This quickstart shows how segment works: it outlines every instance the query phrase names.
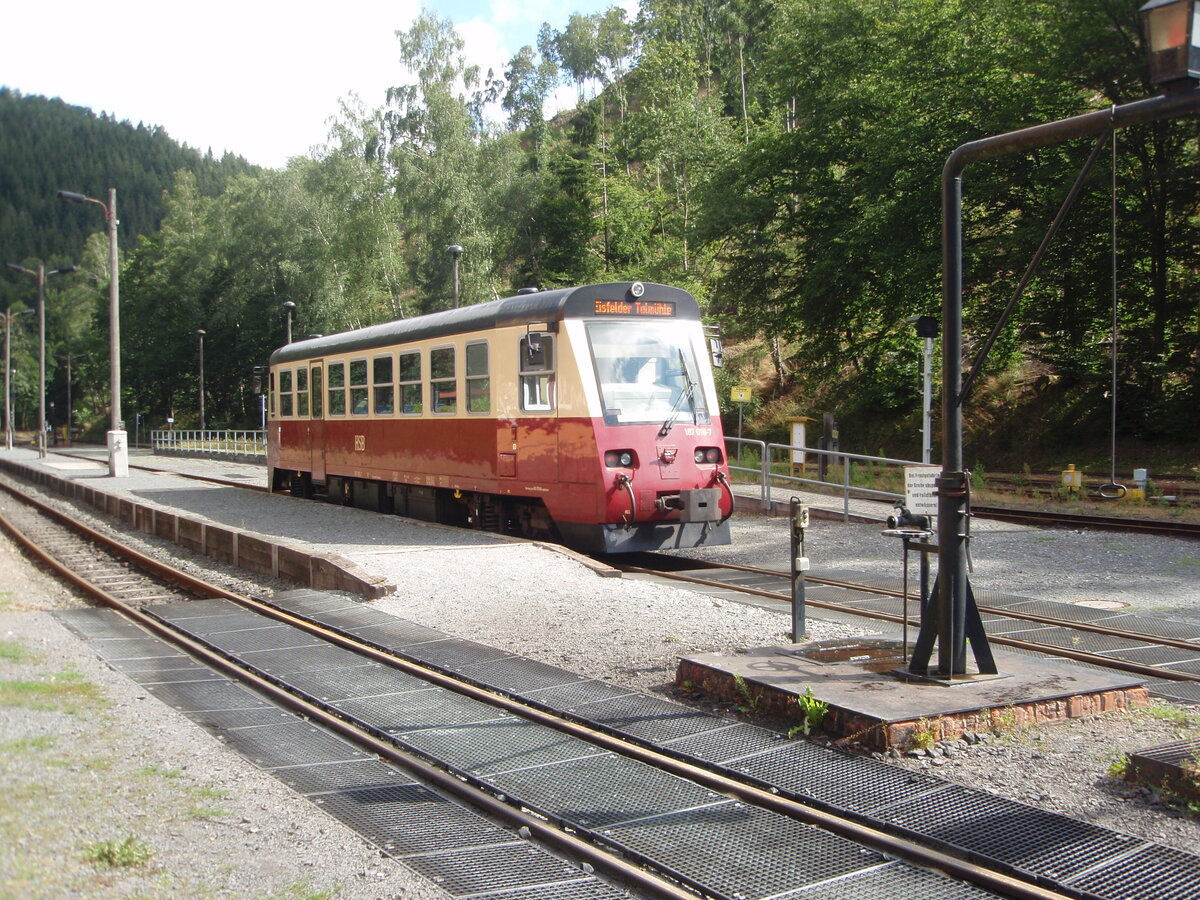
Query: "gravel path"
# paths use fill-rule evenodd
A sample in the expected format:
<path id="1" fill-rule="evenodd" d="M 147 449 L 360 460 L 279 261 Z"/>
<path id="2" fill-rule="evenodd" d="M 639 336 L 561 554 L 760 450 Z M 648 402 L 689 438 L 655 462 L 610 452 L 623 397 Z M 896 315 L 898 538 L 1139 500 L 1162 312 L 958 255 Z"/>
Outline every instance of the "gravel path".
<path id="1" fill-rule="evenodd" d="M 40 610 L 78 602 L 35 572 L 0 540 L 0 647 L 19 647 L 38 656 L 13 660 L 0 651 L 0 680 L 51 680 L 72 666 L 106 701 L 73 713 L 0 703 L 0 896 L 118 895 L 302 897 L 323 889 L 340 898 L 437 897 L 441 892 L 370 850 L 361 840 L 110 670 Z M 790 625 L 782 614 L 713 599 L 684 589 L 598 576 L 568 557 L 547 549 L 408 524 L 392 517 L 320 505 L 272 506 L 272 521 L 260 530 L 292 537 L 306 533 L 321 550 L 337 552 L 390 579 L 398 589 L 374 605 L 423 624 L 646 691 L 667 692 L 679 655 L 779 643 Z M 1200 714 L 1173 706 L 1154 709 L 996 735 L 971 750 L 950 748 L 947 755 L 896 760 L 895 765 L 934 769 L 943 777 L 1200 854 L 1200 824 L 1152 793 L 1107 774 L 1121 753 L 1200 734 Z M 1067 602 L 1119 602 L 1141 611 L 1200 618 L 1200 544 L 1171 539 L 1064 532 L 978 522 L 973 547 L 976 586 Z M 898 575 L 900 548 L 877 527 L 813 519 L 806 548 L 816 570 L 835 568 Z M 734 517 L 734 546 L 703 551 L 708 557 L 787 565 L 787 521 L 751 515 Z M 139 870 L 99 870 L 83 858 L 88 844 L 132 834 L 155 849 L 151 864 Z M 854 634 L 850 628 L 809 616 L 814 639 Z M 247 519 L 255 501 L 234 509 L 227 490 L 221 492 L 220 521 Z M 94 752 L 83 758 L 67 742 L 77 733 Z M 188 813 L 194 807 L 219 807 L 222 815 Z M 229 473 L 232 465 L 212 462 L 212 468 Z M 279 508 L 299 511 L 283 520 Z"/>

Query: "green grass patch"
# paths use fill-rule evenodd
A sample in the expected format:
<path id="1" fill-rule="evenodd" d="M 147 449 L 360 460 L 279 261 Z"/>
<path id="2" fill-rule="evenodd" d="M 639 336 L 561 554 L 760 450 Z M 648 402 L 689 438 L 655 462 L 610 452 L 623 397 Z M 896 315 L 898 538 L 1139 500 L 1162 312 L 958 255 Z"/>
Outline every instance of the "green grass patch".
<path id="1" fill-rule="evenodd" d="M 137 774 L 148 777 L 158 777 L 170 779 L 181 777 L 183 773 L 181 769 L 167 768 L 154 764 L 151 764 L 137 769 Z"/>
<path id="2" fill-rule="evenodd" d="M 1180 559 L 1178 563 L 1180 565 L 1187 566 L 1200 567 L 1200 557 L 1185 556 Z"/>
<path id="3" fill-rule="evenodd" d="M 262 895 L 255 898 L 255 900 L 333 900 L 341 891 L 340 887 L 333 887 L 320 890 L 314 888 L 307 882 L 298 882 L 285 887 L 279 892 L 268 895 Z"/>
<path id="4" fill-rule="evenodd" d="M 91 844 L 85 849 L 85 858 L 103 868 L 127 868 L 144 866 L 154 854 L 151 848 L 133 836 L 129 836 L 123 839 L 104 841 Z"/>
<path id="5" fill-rule="evenodd" d="M 18 641 L 1 640 L 0 645 L 0 661 L 17 663 L 38 661 L 41 657 Z"/>
<path id="6" fill-rule="evenodd" d="M 1200 726 L 1200 712 L 1171 704 L 1167 703 L 1156 703 L 1138 710 L 1138 714 L 1150 719 L 1182 726 Z"/>
<path id="7" fill-rule="evenodd" d="M 227 809 L 215 806 L 190 806 L 187 811 L 188 817 L 192 819 L 212 819 L 225 817 L 230 813 Z"/>
<path id="8" fill-rule="evenodd" d="M 106 706 L 106 700 L 99 686 L 84 680 L 78 672 L 69 670 L 50 676 L 49 680 L 10 680 L 0 681 L 0 706 L 16 707 L 48 711 L 56 711 L 74 714 L 102 709 Z"/>
<path id="9" fill-rule="evenodd" d="M 0 756 L 16 755 L 26 753 L 34 753 L 52 749 L 56 746 L 57 737 L 53 735 L 41 735 L 36 737 L 15 739 L 0 744 Z"/>
<path id="10" fill-rule="evenodd" d="M 15 594 L 10 591 L 0 591 L 0 611 L 8 611 L 18 608 L 18 602 Z"/>

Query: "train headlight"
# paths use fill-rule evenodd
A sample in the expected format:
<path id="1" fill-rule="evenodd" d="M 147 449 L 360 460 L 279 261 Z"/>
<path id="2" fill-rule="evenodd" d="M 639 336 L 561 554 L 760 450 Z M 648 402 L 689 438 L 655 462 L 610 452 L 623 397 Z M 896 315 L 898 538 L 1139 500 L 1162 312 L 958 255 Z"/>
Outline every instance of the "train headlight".
<path id="1" fill-rule="evenodd" d="M 616 467 L 628 468 L 633 466 L 635 457 L 631 450 L 611 450 L 606 452 L 604 457 L 605 465 L 610 468 L 618 468 Z"/>
<path id="2" fill-rule="evenodd" d="M 721 454 L 719 448 L 696 448 L 694 455 L 694 459 L 697 464 L 717 464 L 721 462 Z"/>

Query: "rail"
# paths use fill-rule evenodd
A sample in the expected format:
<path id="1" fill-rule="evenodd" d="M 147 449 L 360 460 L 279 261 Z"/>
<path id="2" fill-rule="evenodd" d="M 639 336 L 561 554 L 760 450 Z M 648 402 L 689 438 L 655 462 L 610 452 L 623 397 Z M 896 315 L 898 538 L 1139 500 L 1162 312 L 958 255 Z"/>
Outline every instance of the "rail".
<path id="1" fill-rule="evenodd" d="M 851 497 L 900 503 L 905 499 L 903 467 L 922 464 L 914 461 L 773 443 L 726 436 L 727 454 L 730 471 L 750 477 L 739 480 L 741 484 L 757 483 L 763 509 L 769 509 L 772 503 L 771 488 L 801 485 L 816 492 L 842 495 L 844 520 L 849 521 Z M 855 482 L 866 479 L 872 484 L 894 484 L 901 489 L 897 492 L 871 487 Z M 736 449 L 736 453 L 728 453 L 731 444 Z M 816 477 L 807 475 L 814 468 Z M 815 458 L 815 463 L 808 460 L 810 456 Z"/>
<path id="2" fill-rule="evenodd" d="M 176 430 L 151 430 L 149 443 L 154 454 L 263 459 L 266 455 L 266 432 L 262 430 Z"/>

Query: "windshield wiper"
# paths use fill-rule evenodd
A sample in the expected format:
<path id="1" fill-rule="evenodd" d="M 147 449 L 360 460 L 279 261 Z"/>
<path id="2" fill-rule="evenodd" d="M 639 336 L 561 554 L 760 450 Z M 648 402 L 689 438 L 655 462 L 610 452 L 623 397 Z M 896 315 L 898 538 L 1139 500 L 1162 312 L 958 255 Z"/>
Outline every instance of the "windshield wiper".
<path id="1" fill-rule="evenodd" d="M 674 404 L 668 418 L 660 429 L 659 436 L 663 437 L 667 436 L 678 418 L 683 402 L 687 400 L 692 410 L 693 421 L 695 424 L 695 405 L 693 401 L 696 385 L 691 376 L 682 348 L 678 351 L 683 376 L 686 382 L 686 387 Z"/>

